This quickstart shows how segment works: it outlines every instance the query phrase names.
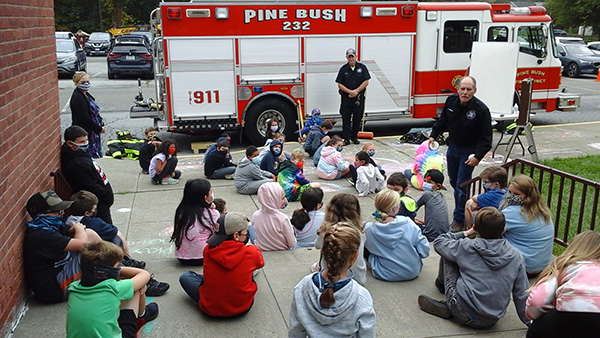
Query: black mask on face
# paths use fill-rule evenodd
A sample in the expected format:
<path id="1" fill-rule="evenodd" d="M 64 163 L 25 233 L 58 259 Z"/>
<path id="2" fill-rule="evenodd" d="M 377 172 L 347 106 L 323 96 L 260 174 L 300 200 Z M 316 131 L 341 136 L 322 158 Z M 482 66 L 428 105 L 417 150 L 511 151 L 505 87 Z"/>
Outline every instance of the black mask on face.
<path id="1" fill-rule="evenodd" d="M 93 286 L 105 280 L 109 279 L 113 279 L 118 280 L 120 272 L 121 267 L 110 267 L 105 265 L 99 264 L 97 265 L 86 263 L 82 261 L 81 264 L 82 276 L 81 281 L 81 285 L 86 287 Z"/>

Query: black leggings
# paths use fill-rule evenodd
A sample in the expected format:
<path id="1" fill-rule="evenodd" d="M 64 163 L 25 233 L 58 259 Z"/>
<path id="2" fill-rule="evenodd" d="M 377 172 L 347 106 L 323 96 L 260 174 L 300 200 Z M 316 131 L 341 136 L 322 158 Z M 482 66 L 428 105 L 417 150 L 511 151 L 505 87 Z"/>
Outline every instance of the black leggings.
<path id="1" fill-rule="evenodd" d="M 175 172 L 176 172 L 175 168 L 176 168 L 178 161 L 176 157 L 172 156 L 172 157 L 168 159 L 161 173 L 156 173 L 152 180 L 158 183 L 160 183 L 163 178 L 169 178 Z M 177 178 L 181 175 L 179 171 L 178 170 L 174 178 Z"/>
<path id="2" fill-rule="evenodd" d="M 544 338 L 563 338 L 567 337 L 586 338 L 595 338 L 600 336 L 600 313 L 572 312 L 562 312 L 555 310 L 551 310 L 534 321 L 528 329 L 526 337 L 531 338 L 543 337 Z"/>

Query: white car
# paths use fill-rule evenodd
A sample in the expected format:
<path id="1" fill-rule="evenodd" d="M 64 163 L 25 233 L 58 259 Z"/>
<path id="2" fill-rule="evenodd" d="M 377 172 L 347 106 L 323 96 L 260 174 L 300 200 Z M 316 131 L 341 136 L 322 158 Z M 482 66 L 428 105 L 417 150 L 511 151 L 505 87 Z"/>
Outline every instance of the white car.
<path id="1" fill-rule="evenodd" d="M 578 37 L 568 37 L 558 36 L 560 37 L 555 37 L 557 43 L 566 44 L 580 44 L 585 45 L 585 43 L 582 38 Z"/>
<path id="2" fill-rule="evenodd" d="M 588 48 L 592 50 L 595 54 L 599 54 L 600 56 L 600 41 L 595 41 L 593 42 L 589 42 L 587 45 Z"/>

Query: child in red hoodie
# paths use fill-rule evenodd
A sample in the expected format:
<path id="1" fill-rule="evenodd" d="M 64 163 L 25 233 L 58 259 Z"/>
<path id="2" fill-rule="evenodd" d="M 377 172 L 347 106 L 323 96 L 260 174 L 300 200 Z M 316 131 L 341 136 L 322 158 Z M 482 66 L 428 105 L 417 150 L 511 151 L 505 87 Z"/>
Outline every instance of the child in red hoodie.
<path id="1" fill-rule="evenodd" d="M 250 310 L 254 301 L 254 296 L 257 290 L 257 286 L 253 279 L 253 271 L 264 267 L 264 260 L 261 252 L 255 245 L 246 245 L 249 239 L 248 234 L 249 218 L 239 213 L 228 213 L 218 218 L 219 230 L 210 237 L 207 242 L 208 246 L 204 249 L 204 275 L 189 271 L 182 274 L 179 280 L 183 289 L 194 301 L 198 302 L 201 310 L 208 315 L 214 317 L 230 317 L 244 314 Z"/>

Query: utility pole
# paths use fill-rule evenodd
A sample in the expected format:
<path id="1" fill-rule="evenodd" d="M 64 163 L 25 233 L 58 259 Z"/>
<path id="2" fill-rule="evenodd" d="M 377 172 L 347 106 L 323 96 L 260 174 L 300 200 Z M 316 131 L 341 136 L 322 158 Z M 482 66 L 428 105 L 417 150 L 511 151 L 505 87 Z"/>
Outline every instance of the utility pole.
<path id="1" fill-rule="evenodd" d="M 104 31 L 103 26 L 102 9 L 102 0 L 98 0 L 98 9 L 99 13 L 100 27 L 100 31 Z"/>

